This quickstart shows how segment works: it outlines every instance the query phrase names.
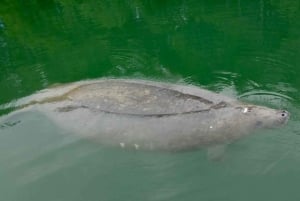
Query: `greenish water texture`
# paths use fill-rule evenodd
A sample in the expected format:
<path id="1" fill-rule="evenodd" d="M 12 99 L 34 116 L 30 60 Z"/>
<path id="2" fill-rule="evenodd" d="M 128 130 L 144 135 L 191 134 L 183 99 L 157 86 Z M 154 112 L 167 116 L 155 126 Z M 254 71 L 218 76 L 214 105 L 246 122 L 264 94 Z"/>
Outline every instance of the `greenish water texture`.
<path id="1" fill-rule="evenodd" d="M 272 107 L 286 109 L 291 112 L 291 119 L 285 127 L 250 136 L 229 146 L 223 160 L 218 162 L 207 159 L 205 150 L 182 153 L 167 153 L 126 151 L 119 149 L 105 148 L 93 142 L 77 139 L 61 130 L 38 114 L 27 114 L 24 124 L 0 129 L 0 201 L 95 201 L 128 200 L 158 201 L 162 200 L 209 201 L 300 201 L 300 127 L 299 123 L 300 103 L 300 1 L 290 0 L 217 0 L 210 1 L 196 0 L 126 0 L 122 1 L 76 0 L 5 0 L 0 2 L 0 105 L 31 94 L 55 83 L 64 83 L 87 79 L 107 77 L 152 78 L 174 82 L 182 81 L 195 84 L 249 102 Z"/>

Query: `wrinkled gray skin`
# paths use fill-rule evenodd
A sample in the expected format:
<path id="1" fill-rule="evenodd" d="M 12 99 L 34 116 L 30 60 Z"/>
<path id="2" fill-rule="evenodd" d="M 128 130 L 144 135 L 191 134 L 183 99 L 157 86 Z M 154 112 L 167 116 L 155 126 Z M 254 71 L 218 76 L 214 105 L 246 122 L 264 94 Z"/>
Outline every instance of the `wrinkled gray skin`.
<path id="1" fill-rule="evenodd" d="M 9 107 L 13 105 L 19 109 L 1 118 L 1 123 L 13 115 L 26 111 L 37 111 L 43 113 L 59 126 L 73 133 L 87 138 L 91 138 L 103 144 L 128 148 L 147 150 L 165 150 L 170 151 L 187 150 L 212 145 L 225 144 L 238 139 L 260 128 L 274 128 L 286 123 L 289 117 L 288 111 L 276 110 L 265 107 L 247 104 L 238 101 L 194 86 L 181 85 L 142 80 L 120 79 L 102 79 L 98 80 L 83 81 L 55 87 L 41 91 L 31 96 L 26 97 L 2 107 Z"/>

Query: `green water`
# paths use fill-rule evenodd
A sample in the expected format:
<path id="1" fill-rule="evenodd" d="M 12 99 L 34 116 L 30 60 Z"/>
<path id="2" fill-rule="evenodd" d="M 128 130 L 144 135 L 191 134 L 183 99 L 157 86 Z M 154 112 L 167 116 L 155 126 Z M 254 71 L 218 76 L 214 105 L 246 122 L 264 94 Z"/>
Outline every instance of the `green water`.
<path id="1" fill-rule="evenodd" d="M 7 103 L 56 83 L 64 83 L 86 79 L 108 77 L 152 78 L 174 82 L 185 82 L 200 85 L 212 90 L 247 101 L 276 108 L 288 109 L 293 115 L 288 125 L 280 129 L 268 131 L 254 135 L 230 145 L 223 160 L 218 162 L 207 159 L 205 150 L 185 153 L 169 153 L 133 152 L 102 147 L 95 143 L 66 134 L 41 116 L 34 114 L 24 115 L 24 125 L 0 129 L 0 201 L 80 201 L 143 200 L 148 201 L 175 200 L 232 201 L 284 201 L 300 201 L 300 127 L 299 123 L 300 101 L 300 2 L 292 0 L 226 0 L 222 1 L 174 0 L 127 0 L 121 1 L 73 0 L 9 0 L 0 1 L 0 104 Z"/>

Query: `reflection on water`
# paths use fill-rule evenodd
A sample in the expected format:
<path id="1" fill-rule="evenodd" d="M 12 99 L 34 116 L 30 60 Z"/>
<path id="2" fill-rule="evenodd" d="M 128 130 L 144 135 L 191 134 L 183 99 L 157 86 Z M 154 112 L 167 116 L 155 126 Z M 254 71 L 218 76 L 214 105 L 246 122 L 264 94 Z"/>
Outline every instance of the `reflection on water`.
<path id="1" fill-rule="evenodd" d="M 97 1 L 93 0 L 83 1 L 50 0 L 46 1 L 18 1 L 0 2 L 0 95 L 1 113 L 7 113 L 15 103 L 13 101 L 56 83 L 63 83 L 99 77 L 116 77 L 153 78 L 164 81 L 191 83 L 249 102 L 287 110 L 291 112 L 291 119 L 286 127 L 259 133 L 229 146 L 222 162 L 207 161 L 205 150 L 187 153 L 161 153 L 131 152 L 101 147 L 97 144 L 76 138 L 56 127 L 42 115 L 31 113 L 21 115 L 22 122 L 11 126 L 0 127 L 0 200 L 15 201 L 49 200 L 53 201 L 84 200 L 195 200 L 281 200 L 300 200 L 298 189 L 299 184 L 300 102 L 299 38 L 300 28 L 300 2 L 291 0 L 283 1 L 255 0 L 251 1 L 197 1 L 193 0 L 177 1 Z"/>

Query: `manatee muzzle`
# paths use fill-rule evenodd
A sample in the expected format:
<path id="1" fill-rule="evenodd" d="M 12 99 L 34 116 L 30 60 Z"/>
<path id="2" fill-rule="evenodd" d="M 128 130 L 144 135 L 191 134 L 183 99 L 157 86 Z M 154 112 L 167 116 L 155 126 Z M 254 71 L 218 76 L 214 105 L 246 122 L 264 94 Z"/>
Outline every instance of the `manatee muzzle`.
<path id="1" fill-rule="evenodd" d="M 290 117 L 290 113 L 288 111 L 284 110 L 281 110 L 277 112 L 277 115 L 279 115 L 279 118 L 278 123 L 282 124 L 286 124 L 288 121 Z"/>

